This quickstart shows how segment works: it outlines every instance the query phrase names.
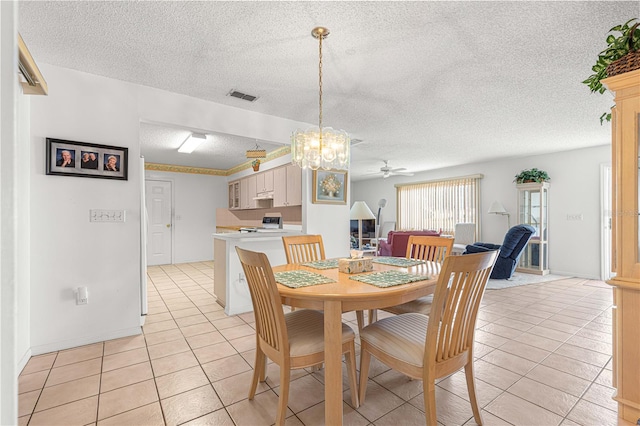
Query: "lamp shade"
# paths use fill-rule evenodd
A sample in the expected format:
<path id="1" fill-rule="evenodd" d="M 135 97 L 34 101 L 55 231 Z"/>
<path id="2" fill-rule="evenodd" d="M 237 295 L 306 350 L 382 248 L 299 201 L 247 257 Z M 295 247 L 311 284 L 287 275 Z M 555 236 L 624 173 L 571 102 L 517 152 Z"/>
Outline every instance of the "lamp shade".
<path id="1" fill-rule="evenodd" d="M 351 208 L 350 213 L 350 219 L 357 220 L 371 219 L 375 219 L 375 216 L 364 201 L 356 201 Z"/>
<path id="2" fill-rule="evenodd" d="M 498 201 L 494 201 L 488 211 L 488 213 L 493 214 L 503 214 L 507 213 L 507 212 L 504 206 Z"/>

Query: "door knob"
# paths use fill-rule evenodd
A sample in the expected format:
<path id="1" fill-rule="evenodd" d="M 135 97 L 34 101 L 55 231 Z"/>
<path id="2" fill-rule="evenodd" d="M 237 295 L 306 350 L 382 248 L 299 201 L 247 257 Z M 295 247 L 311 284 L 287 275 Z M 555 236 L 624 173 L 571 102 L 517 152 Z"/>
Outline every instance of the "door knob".
<path id="1" fill-rule="evenodd" d="M 169 228 L 171 227 L 171 224 L 167 224 L 166 227 Z"/>

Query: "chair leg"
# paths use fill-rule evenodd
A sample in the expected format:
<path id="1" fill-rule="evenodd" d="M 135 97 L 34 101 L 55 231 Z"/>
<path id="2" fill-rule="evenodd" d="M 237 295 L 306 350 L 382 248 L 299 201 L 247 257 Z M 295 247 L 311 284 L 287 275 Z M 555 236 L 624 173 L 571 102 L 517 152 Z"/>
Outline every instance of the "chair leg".
<path id="1" fill-rule="evenodd" d="M 362 328 L 365 326 L 364 321 L 364 316 L 363 311 L 359 310 L 360 311 L 356 311 L 357 324 L 358 328 L 358 332 L 361 332 Z"/>
<path id="2" fill-rule="evenodd" d="M 278 409 L 276 419 L 276 425 L 280 426 L 284 426 L 285 422 L 286 413 L 288 400 L 289 389 L 290 385 L 290 370 L 289 365 L 282 365 L 280 368 L 280 393 L 279 398 Z"/>
<path id="3" fill-rule="evenodd" d="M 351 391 L 351 398 L 353 406 L 356 410 L 359 406 L 358 395 L 358 389 L 357 382 L 355 364 L 356 366 L 355 351 L 355 344 L 353 340 L 349 344 L 349 351 L 345 354 L 345 358 Z"/>
<path id="4" fill-rule="evenodd" d="M 377 321 L 377 309 L 373 309 L 368 311 L 369 323 L 370 324 L 371 324 Z"/>
<path id="5" fill-rule="evenodd" d="M 360 404 L 364 404 L 366 390 L 368 379 L 368 373 L 369 371 L 371 354 L 367 349 L 367 343 L 363 341 L 361 343 L 360 375 L 359 386 L 359 400 Z"/>
<path id="6" fill-rule="evenodd" d="M 254 371 L 248 398 L 250 401 L 254 398 L 258 383 L 259 379 L 264 377 L 264 373 L 266 358 L 264 354 L 259 347 L 257 347 L 254 365 Z"/>
<path id="7" fill-rule="evenodd" d="M 436 404 L 435 397 L 435 383 L 433 379 L 429 379 L 425 378 L 427 380 L 423 380 L 423 390 L 425 410 L 426 422 L 427 426 L 437 426 Z"/>
<path id="8" fill-rule="evenodd" d="M 475 385 L 475 380 L 473 370 L 473 362 L 471 359 L 465 367 L 465 373 L 470 401 L 475 421 L 479 425 L 483 424 L 481 415 L 477 399 Z"/>

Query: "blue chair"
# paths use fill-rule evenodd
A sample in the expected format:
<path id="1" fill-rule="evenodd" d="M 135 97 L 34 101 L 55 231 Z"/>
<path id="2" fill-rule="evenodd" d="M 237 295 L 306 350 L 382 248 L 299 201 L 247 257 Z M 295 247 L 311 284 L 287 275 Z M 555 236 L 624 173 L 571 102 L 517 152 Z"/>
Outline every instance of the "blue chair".
<path id="1" fill-rule="evenodd" d="M 534 227 L 527 225 L 516 225 L 510 229 L 506 234 L 502 245 L 477 242 L 471 245 L 467 245 L 464 254 L 476 253 L 480 253 L 493 250 L 500 250 L 495 266 L 490 277 L 492 279 L 509 279 L 515 270 L 523 250 L 532 236 L 536 232 Z"/>

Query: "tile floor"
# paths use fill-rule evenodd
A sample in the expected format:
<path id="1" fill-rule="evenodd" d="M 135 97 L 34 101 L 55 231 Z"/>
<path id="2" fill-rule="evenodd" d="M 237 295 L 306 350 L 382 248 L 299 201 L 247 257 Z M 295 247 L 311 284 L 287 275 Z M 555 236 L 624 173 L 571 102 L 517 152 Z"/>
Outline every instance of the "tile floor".
<path id="1" fill-rule="evenodd" d="M 252 313 L 228 317 L 215 302 L 212 294 L 213 262 L 149 267 L 149 312 L 143 334 L 32 357 L 19 377 L 19 425 L 87 425 L 176 425 L 180 424 L 253 425 L 273 425 L 279 388 L 277 366 L 270 364 L 266 383 L 259 384 L 258 393 L 252 402 L 247 399 L 255 348 Z M 616 404 L 611 398 L 611 316 L 612 292 L 609 286 L 599 281 L 570 278 L 558 281 L 487 291 L 479 314 L 475 362 L 478 394 L 484 421 L 488 425 L 618 425 Z M 344 406 L 345 425 L 423 425 L 425 420 L 420 381 L 411 381 L 374 360 L 365 402 L 357 411 L 350 407 L 349 386 L 345 381 Z M 287 425 L 320 425 L 324 423 L 323 371 L 299 370 L 292 375 Z M 437 410 L 439 424 L 447 425 L 474 424 L 463 374 L 457 373 L 437 384 Z M 351 313 L 344 317 L 356 331 L 355 315 Z"/>

